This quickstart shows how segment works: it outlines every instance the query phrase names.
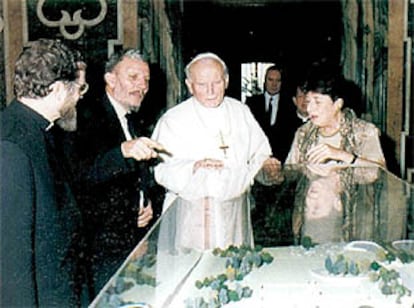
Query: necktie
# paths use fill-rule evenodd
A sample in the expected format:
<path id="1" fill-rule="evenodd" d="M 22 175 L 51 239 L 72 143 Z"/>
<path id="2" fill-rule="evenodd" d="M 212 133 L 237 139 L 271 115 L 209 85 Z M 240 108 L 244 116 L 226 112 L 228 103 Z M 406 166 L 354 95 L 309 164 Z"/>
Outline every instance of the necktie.
<path id="1" fill-rule="evenodd" d="M 270 125 L 272 125 L 272 118 L 273 110 L 273 106 L 272 101 L 273 103 L 273 97 L 270 97 L 269 102 L 269 109 L 268 107 L 269 113 L 269 117 Z"/>
<path id="2" fill-rule="evenodd" d="M 136 117 L 135 113 L 127 113 L 125 116 L 127 120 L 127 122 L 128 130 L 132 138 L 137 138 L 139 135 L 139 131 L 137 128 L 137 123 L 138 119 Z"/>
<path id="3" fill-rule="evenodd" d="M 136 192 L 134 192 L 133 201 L 133 209 L 139 213 L 141 207 L 147 206 L 148 200 L 147 192 L 150 181 L 149 179 L 150 173 L 148 162 L 144 161 L 134 162 L 135 167 L 135 171 L 138 176 L 138 179 L 136 185 Z M 139 123 L 139 118 L 136 112 L 132 112 L 125 115 L 127 122 L 128 130 L 132 138 L 136 138 L 140 136 Z"/>

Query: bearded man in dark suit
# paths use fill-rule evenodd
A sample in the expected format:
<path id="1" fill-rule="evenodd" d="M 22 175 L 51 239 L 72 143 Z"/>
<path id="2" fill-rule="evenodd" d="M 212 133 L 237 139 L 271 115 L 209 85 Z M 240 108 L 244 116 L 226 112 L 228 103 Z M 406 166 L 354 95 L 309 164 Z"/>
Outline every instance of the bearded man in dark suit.
<path id="1" fill-rule="evenodd" d="M 75 200 L 53 138 L 52 127 L 57 124 L 67 127 L 67 123 L 76 123 L 76 105 L 82 93 L 78 77 L 79 54 L 71 50 L 59 40 L 41 39 L 31 43 L 20 55 L 15 66 L 14 91 L 16 98 L 1 112 L 0 173 L 1 182 L 0 189 L 0 226 L 1 230 L 0 251 L 1 268 L 0 281 L 0 307 L 72 307 L 80 305 L 80 293 L 78 287 L 82 280 L 80 276 L 79 259 L 82 254 L 80 233 L 81 227 L 80 213 Z"/>

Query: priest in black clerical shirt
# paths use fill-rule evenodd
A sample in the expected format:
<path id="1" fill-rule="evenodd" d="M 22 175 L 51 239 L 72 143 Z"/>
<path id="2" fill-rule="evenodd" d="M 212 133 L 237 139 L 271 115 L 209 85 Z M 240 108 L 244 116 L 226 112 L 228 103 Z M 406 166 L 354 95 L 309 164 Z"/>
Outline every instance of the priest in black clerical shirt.
<path id="1" fill-rule="evenodd" d="M 151 171 L 151 161 L 158 156 L 157 151 L 162 149 L 161 145 L 147 137 L 150 132 L 146 132 L 139 115 L 140 106 L 149 88 L 150 69 L 148 63 L 137 50 L 130 49 L 114 53 L 106 63 L 104 76 L 105 84 L 105 93 L 101 101 L 88 96 L 78 107 L 78 128 L 73 141 L 73 155 L 71 163 L 75 171 L 76 192 L 83 212 L 83 217 L 87 226 L 86 234 L 89 246 L 87 267 L 90 277 L 90 295 L 91 301 L 121 265 L 132 250 L 144 236 L 161 212 L 162 197 L 164 193 L 163 188 L 156 184 Z"/>

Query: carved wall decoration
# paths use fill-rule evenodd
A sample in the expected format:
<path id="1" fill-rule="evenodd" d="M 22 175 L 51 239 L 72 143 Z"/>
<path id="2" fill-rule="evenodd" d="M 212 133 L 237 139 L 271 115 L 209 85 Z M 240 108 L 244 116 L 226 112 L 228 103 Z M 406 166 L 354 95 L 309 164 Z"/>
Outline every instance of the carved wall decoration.
<path id="1" fill-rule="evenodd" d="M 108 46 L 114 42 L 122 43 L 122 28 L 118 29 L 122 24 L 122 1 L 111 0 L 67 1 L 41 0 L 23 0 L 23 4 L 24 44 L 42 37 L 53 38 L 60 38 L 63 40 L 73 41 L 72 45 L 84 45 L 85 42 L 105 41 Z"/>
<path id="2" fill-rule="evenodd" d="M 81 9 L 76 10 L 72 16 L 65 10 L 61 10 L 61 16 L 59 20 L 51 20 L 47 18 L 44 14 L 43 9 L 46 0 L 39 0 L 36 9 L 37 15 L 40 21 L 45 25 L 49 27 L 59 27 L 59 29 L 64 38 L 71 40 L 77 39 L 84 33 L 85 27 L 91 27 L 95 26 L 103 21 L 106 15 L 107 11 L 107 5 L 105 0 L 99 0 L 100 8 L 99 14 L 95 17 L 91 19 L 83 18 L 82 13 L 83 10 Z M 77 29 L 75 33 L 69 33 L 67 27 L 76 27 Z"/>

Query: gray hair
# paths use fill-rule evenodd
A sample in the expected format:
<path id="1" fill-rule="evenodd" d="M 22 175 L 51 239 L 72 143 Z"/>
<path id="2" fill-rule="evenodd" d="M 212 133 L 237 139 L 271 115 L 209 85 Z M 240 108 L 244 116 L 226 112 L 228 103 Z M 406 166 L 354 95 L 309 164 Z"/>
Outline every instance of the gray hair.
<path id="1" fill-rule="evenodd" d="M 128 48 L 130 49 L 119 50 L 113 53 L 109 58 L 105 65 L 105 73 L 112 72 L 116 65 L 121 62 L 124 58 L 129 58 L 142 61 L 146 63 L 148 63 L 148 59 L 139 51 L 141 50 L 136 49 Z"/>
<path id="2" fill-rule="evenodd" d="M 204 52 L 206 53 L 201 53 L 197 55 L 186 65 L 185 70 L 186 78 L 191 80 L 190 75 L 191 66 L 195 63 L 199 61 L 199 60 L 206 59 L 216 60 L 222 66 L 224 74 L 224 77 L 227 78 L 229 77 L 229 74 L 227 66 L 223 60 L 218 56 L 215 54 L 211 52 Z"/>

